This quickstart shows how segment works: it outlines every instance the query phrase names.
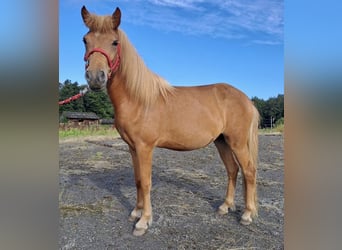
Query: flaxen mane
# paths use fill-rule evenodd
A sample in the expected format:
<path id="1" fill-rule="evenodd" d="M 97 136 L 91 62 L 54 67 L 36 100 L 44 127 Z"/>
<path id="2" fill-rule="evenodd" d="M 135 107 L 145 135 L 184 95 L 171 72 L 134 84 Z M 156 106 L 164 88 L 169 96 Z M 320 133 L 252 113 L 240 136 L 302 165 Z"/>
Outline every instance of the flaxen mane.
<path id="1" fill-rule="evenodd" d="M 168 95 L 173 93 L 175 89 L 164 79 L 151 71 L 145 64 L 132 45 L 123 31 L 118 28 L 119 40 L 121 48 L 121 64 L 119 69 L 126 82 L 126 87 L 130 96 L 144 105 L 148 106 L 154 103 L 160 96 L 166 101 Z M 90 31 L 105 33 L 114 29 L 111 16 L 105 16 L 89 15 L 85 22 Z"/>
<path id="2" fill-rule="evenodd" d="M 126 80 L 126 85 L 127 89 L 131 96 L 147 106 L 154 103 L 160 95 L 166 100 L 168 95 L 173 93 L 174 89 L 166 80 L 151 71 L 145 64 L 132 45 L 123 31 L 119 29 L 119 39 L 121 46 L 121 65 L 120 69 L 121 73 L 125 76 Z"/>

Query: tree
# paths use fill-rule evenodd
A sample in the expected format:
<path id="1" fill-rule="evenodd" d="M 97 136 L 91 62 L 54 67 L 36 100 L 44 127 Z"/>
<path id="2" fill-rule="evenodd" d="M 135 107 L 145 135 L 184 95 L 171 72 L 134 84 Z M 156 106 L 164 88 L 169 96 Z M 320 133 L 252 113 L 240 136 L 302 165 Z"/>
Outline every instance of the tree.
<path id="1" fill-rule="evenodd" d="M 265 117 L 264 112 L 266 104 L 266 102 L 262 99 L 260 99 L 256 97 L 252 97 L 252 99 L 251 99 L 258 111 L 260 115 L 260 127 L 263 128 L 265 127 L 264 124 L 265 123 L 264 118 Z"/>
<path id="2" fill-rule="evenodd" d="M 70 80 L 65 80 L 63 84 L 59 83 L 59 101 L 64 100 L 70 97 L 79 93 L 80 89 L 77 82 L 72 83 Z M 64 111 L 68 111 L 83 112 L 85 111 L 82 98 L 80 98 L 80 99 L 72 101 L 72 102 L 62 105 L 59 106 L 59 114 L 60 114 Z"/>
<path id="3" fill-rule="evenodd" d="M 276 97 L 269 98 L 266 102 L 265 100 L 254 97 L 251 99 L 258 110 L 260 115 L 260 127 L 263 128 L 270 127 L 274 125 L 279 120 L 283 118 L 284 118 L 284 94 L 280 94 Z"/>
<path id="4" fill-rule="evenodd" d="M 59 112 L 60 116 L 63 111 L 86 112 L 93 112 L 101 118 L 114 118 L 114 113 L 113 108 L 108 96 L 105 92 L 95 92 L 89 91 L 82 97 L 67 104 L 59 105 Z M 85 85 L 79 86 L 77 82 L 72 83 L 70 80 L 66 80 L 63 84 L 59 83 L 59 100 L 64 100 L 68 98 L 77 94 L 87 86 Z"/>
<path id="5" fill-rule="evenodd" d="M 112 118 L 114 117 L 114 113 L 112 105 L 106 92 L 88 92 L 84 97 L 84 107 L 86 112 L 93 112 L 97 114 L 100 118 Z"/>

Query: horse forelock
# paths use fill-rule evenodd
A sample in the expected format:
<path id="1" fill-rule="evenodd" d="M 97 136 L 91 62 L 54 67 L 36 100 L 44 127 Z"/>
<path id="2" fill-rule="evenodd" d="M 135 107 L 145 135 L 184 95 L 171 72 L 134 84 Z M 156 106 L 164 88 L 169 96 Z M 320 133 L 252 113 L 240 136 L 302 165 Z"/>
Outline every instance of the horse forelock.
<path id="1" fill-rule="evenodd" d="M 87 18 L 86 23 L 87 26 L 91 32 L 96 32 L 107 33 L 114 30 L 114 26 L 112 21 L 112 17 L 107 15 L 108 16 L 100 16 L 93 14 Z"/>
<path id="2" fill-rule="evenodd" d="M 136 50 L 133 46 L 128 39 L 126 35 L 122 30 L 118 29 L 119 35 L 119 41 L 122 49 L 121 56 L 121 60 L 120 73 L 124 76 L 125 82 L 125 86 L 130 96 L 144 105 L 148 106 L 152 104 L 161 96 L 165 101 L 168 96 L 174 92 L 174 88 L 164 79 L 158 75 L 154 73 L 146 66 L 144 62 L 138 54 Z"/>

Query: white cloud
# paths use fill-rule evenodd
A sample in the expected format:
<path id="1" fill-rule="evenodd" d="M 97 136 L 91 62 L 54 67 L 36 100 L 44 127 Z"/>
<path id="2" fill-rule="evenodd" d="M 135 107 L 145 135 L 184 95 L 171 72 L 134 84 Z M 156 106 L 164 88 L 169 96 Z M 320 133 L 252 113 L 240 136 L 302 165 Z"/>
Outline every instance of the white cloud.
<path id="1" fill-rule="evenodd" d="M 153 4 L 172 7 L 177 7 L 189 9 L 198 9 L 198 6 L 195 4 L 200 3 L 205 1 L 201 0 L 147 0 Z"/>
<path id="2" fill-rule="evenodd" d="M 283 1 L 279 0 L 186 0 L 121 0 L 117 0 L 116 3 L 126 5 L 128 13 L 123 13 L 127 19 L 126 21 L 139 25 L 148 25 L 160 30 L 181 32 L 186 34 L 199 35 L 207 35 L 215 37 L 222 37 L 228 39 L 244 39 L 250 42 L 272 45 L 273 44 L 281 44 L 283 41 Z"/>
<path id="3" fill-rule="evenodd" d="M 283 1 L 262 0 L 258 0 L 248 1 L 250 0 L 240 1 L 235 0 L 233 1 L 227 1 L 222 4 L 222 7 L 226 12 L 232 14 L 229 18 L 231 23 L 233 23 L 236 27 L 240 27 L 247 30 L 252 31 L 262 32 L 268 34 L 278 35 L 282 34 L 283 24 Z"/>

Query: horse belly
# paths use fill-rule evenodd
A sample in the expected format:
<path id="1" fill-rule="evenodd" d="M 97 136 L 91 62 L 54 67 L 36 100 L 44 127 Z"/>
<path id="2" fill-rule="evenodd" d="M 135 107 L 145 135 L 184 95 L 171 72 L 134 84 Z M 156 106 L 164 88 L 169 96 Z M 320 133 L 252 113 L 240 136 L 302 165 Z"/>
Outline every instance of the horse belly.
<path id="1" fill-rule="evenodd" d="M 209 141 L 208 139 L 202 140 L 179 140 L 175 140 L 171 139 L 171 140 L 164 141 L 157 145 L 157 147 L 180 151 L 188 151 L 197 149 L 202 148 L 206 146 L 212 142 L 216 138 L 211 138 Z"/>
<path id="2" fill-rule="evenodd" d="M 212 142 L 220 135 L 221 131 L 220 126 L 215 122 L 205 122 L 195 121 L 191 123 L 188 122 L 185 124 L 184 120 L 179 120 L 179 122 L 173 126 L 169 124 L 168 128 L 164 131 L 161 137 L 157 146 L 160 147 L 176 150 L 183 151 L 198 149 L 206 146 Z"/>
<path id="3" fill-rule="evenodd" d="M 176 95 L 169 99 L 168 105 L 162 107 L 160 121 L 162 124 L 160 134 L 160 143 L 156 146 L 179 150 L 191 150 L 201 148 L 206 146 L 213 141 L 222 133 L 225 126 L 225 119 L 222 110 L 221 104 L 224 105 L 216 93 L 217 92 L 221 92 L 224 90 L 218 89 L 220 86 L 211 85 L 213 86 L 195 87 L 189 87 L 177 88 Z"/>

